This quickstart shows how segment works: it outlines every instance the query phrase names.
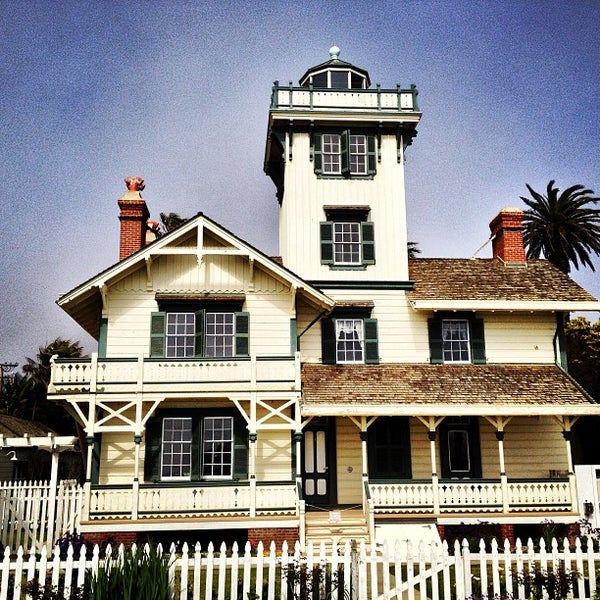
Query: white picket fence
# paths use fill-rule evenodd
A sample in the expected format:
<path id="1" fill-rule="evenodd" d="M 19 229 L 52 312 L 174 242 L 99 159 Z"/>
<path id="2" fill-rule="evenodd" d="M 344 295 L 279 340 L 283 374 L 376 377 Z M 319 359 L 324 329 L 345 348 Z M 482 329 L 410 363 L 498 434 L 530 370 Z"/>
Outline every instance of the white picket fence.
<path id="1" fill-rule="evenodd" d="M 538 569 L 546 573 L 560 568 L 579 574 L 568 598 L 580 600 L 593 598 L 596 591 L 596 570 L 600 565 L 600 552 L 593 550 L 591 540 L 584 548 L 578 538 L 572 548 L 566 539 L 561 545 L 554 539 L 548 549 L 542 539 L 536 547 L 531 540 L 524 547 L 518 540 L 512 550 L 507 540 L 501 548 L 494 540 L 488 548 L 482 540 L 477 548 L 456 542 L 450 550 L 445 542 L 439 546 L 421 543 L 416 547 L 406 543 L 368 549 L 364 544 L 357 548 L 347 543 L 343 546 L 327 549 L 324 543 L 317 547 L 309 546 L 304 554 L 297 543 L 292 552 L 285 543 L 279 551 L 273 542 L 266 550 L 260 542 L 254 550 L 248 542 L 242 551 L 236 544 L 229 548 L 222 544 L 217 552 L 212 543 L 204 550 L 198 544 L 191 550 L 186 544 L 176 553 L 174 545 L 167 556 L 173 600 L 247 600 L 253 596 L 262 600 L 292 600 L 297 597 L 289 587 L 288 572 L 305 566 L 308 572 L 319 566 L 330 574 L 338 574 L 340 586 L 330 598 L 360 600 L 420 600 L 511 599 L 526 600 L 529 596 L 520 574 Z M 96 545 L 91 558 L 86 557 L 85 547 L 77 557 L 70 546 L 66 557 L 61 558 L 58 546 L 49 556 L 45 546 L 39 554 L 33 548 L 27 553 L 21 546 L 14 555 L 7 548 L 0 566 L 0 600 L 14 600 L 26 598 L 22 589 L 23 583 L 34 579 L 62 589 L 66 598 L 72 589 L 83 585 L 86 572 L 95 573 L 106 558 Z M 311 596 L 314 600 L 323 600 L 330 597 L 322 591 Z"/>
<path id="2" fill-rule="evenodd" d="M 46 543 L 53 544 L 58 537 L 79 528 L 83 490 L 82 486 L 74 482 L 62 481 L 58 484 L 57 489 L 51 489 L 49 482 L 37 481 L 28 482 L 0 482 L 0 541 L 4 547 L 13 548 L 22 545 L 28 549 L 32 544 L 39 548 Z"/>

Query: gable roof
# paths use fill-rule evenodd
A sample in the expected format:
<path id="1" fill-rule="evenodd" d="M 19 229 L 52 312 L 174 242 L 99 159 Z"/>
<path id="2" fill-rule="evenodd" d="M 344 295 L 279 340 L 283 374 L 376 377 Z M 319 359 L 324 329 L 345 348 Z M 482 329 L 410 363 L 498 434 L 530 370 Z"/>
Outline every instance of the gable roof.
<path id="1" fill-rule="evenodd" d="M 600 302 L 571 279 L 546 260 L 529 260 L 525 266 L 509 266 L 497 259 L 416 258 L 409 261 L 409 277 L 414 283 L 414 289 L 406 294 L 415 309 L 488 309 L 531 310 L 600 311 Z"/>
<path id="2" fill-rule="evenodd" d="M 488 364 L 484 365 L 440 365 L 418 364 L 362 365 L 333 365 L 303 364 L 302 369 L 303 388 L 301 410 L 303 415 L 411 415 L 415 416 L 480 415 L 600 415 L 600 404 L 596 404 L 569 375 L 555 365 Z"/>
<path id="3" fill-rule="evenodd" d="M 56 303 L 94 337 L 98 338 L 100 318 L 103 300 L 108 285 L 118 281 L 140 268 L 150 269 L 153 257 L 169 254 L 182 254 L 195 255 L 200 263 L 205 254 L 233 254 L 246 257 L 276 279 L 287 284 L 298 293 L 306 297 L 316 305 L 326 310 L 333 308 L 335 302 L 320 291 L 275 260 L 266 255 L 202 213 L 198 213 L 196 217 L 191 218 L 175 229 L 79 285 L 59 298 Z M 204 230 L 222 241 L 222 247 L 207 249 L 203 247 Z M 198 231 L 196 246 L 183 246 L 177 245 L 191 234 L 194 230 Z"/>

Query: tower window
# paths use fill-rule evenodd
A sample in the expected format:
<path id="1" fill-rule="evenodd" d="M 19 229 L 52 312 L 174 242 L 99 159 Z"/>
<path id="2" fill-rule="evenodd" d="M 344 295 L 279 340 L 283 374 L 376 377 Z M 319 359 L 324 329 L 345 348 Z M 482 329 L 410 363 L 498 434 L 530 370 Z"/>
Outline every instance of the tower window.
<path id="1" fill-rule="evenodd" d="M 321 243 L 321 263 L 340 268 L 363 268 L 367 265 L 375 263 L 374 232 L 374 224 L 368 221 L 350 220 L 344 215 L 338 216 L 333 212 L 330 217 L 332 220 L 320 223 Z"/>
<path id="2" fill-rule="evenodd" d="M 314 135 L 312 150 L 316 174 L 326 176 L 341 176 L 346 177 L 375 175 L 376 171 L 376 146 L 375 137 L 366 134 L 354 133 L 347 130 L 338 133 L 320 133 Z"/>

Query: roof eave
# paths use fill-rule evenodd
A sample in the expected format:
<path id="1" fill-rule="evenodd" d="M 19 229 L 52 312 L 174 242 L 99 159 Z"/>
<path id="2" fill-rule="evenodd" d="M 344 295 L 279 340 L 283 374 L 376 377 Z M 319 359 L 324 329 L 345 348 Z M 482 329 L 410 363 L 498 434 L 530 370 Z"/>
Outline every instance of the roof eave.
<path id="1" fill-rule="evenodd" d="M 426 299 L 421 300 L 409 299 L 410 304 L 414 310 L 447 310 L 454 311 L 461 310 L 470 311 L 525 312 L 600 312 L 600 301 L 544 301 L 522 300 L 460 300 Z"/>

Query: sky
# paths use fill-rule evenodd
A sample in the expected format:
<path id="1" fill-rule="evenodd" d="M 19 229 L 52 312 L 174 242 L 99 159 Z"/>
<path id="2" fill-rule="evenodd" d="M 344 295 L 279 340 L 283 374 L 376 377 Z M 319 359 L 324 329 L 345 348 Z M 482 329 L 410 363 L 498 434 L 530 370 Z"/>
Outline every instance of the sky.
<path id="1" fill-rule="evenodd" d="M 471 257 L 489 238 L 489 221 L 505 206 L 525 207 L 519 197 L 528 195 L 526 183 L 542 193 L 551 179 L 562 189 L 580 183 L 600 194 L 600 157 L 598 147 L 600 116 L 600 2 L 594 0 L 402 0 L 256 1 L 0 0 L 0 362 L 19 362 L 58 336 L 81 341 L 87 353 L 95 350 L 95 342 L 55 304 L 56 298 L 117 261 L 119 228 L 117 200 L 125 191 L 124 177 L 137 174 L 146 180 L 143 195 L 155 220 L 161 212 L 175 212 L 187 218 L 202 212 L 268 254 L 276 256 L 278 206 L 273 185 L 262 169 L 272 82 L 295 83 L 308 68 L 327 60 L 330 46 L 340 46 L 341 58 L 369 71 L 372 82 L 386 88 L 417 86 L 422 117 L 417 136 L 407 153 L 406 186 L 409 239 L 417 241 L 424 257 Z M 600 259 L 595 258 L 596 274 L 589 269 L 573 272 L 574 279 L 600 298 Z M 490 257 L 489 244 L 477 256 Z"/>

